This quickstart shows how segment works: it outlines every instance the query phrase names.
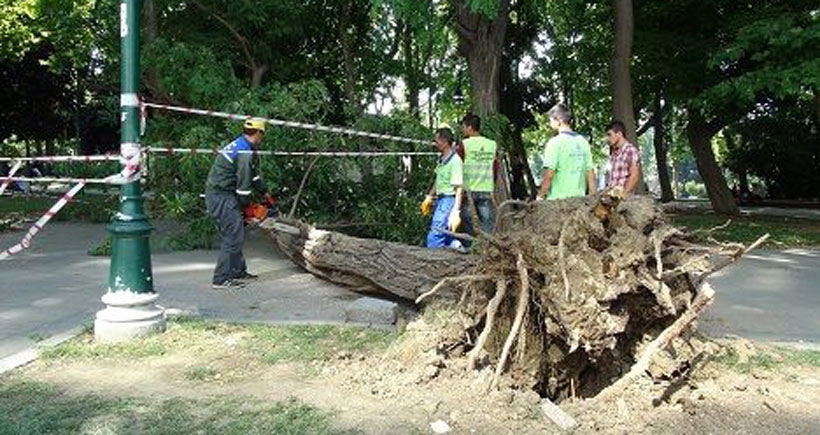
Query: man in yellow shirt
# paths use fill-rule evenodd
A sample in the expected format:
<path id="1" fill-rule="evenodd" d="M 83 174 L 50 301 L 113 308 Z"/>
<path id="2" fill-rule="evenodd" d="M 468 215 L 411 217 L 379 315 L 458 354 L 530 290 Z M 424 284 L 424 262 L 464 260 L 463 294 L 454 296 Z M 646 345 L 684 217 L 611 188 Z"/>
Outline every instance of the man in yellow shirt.
<path id="1" fill-rule="evenodd" d="M 462 132 L 465 138 L 463 142 L 464 150 L 464 186 L 472 199 L 481 229 L 487 233 L 492 233 L 494 225 L 494 210 L 492 199 L 495 186 L 494 170 L 497 154 L 497 146 L 496 142 L 481 135 L 481 120 L 477 115 L 469 114 L 462 119 Z M 472 210 L 468 208 L 465 214 L 464 224 L 468 233 L 473 234 Z"/>

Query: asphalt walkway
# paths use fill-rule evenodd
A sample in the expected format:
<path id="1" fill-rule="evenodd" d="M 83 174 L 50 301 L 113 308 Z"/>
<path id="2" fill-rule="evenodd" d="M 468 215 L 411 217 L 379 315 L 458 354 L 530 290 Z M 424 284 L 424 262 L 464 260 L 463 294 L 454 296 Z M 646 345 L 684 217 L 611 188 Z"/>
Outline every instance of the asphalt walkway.
<path id="1" fill-rule="evenodd" d="M 64 333 L 82 325 L 91 325 L 96 312 L 104 307 L 99 299 L 106 292 L 109 257 L 94 257 L 87 255 L 88 249 L 100 243 L 106 235 L 104 226 L 72 223 L 51 223 L 41 232 L 27 251 L 0 262 L 0 359 L 28 348 L 39 340 Z M 361 295 L 331 284 L 302 271 L 275 249 L 264 234 L 254 230 L 249 236 L 245 252 L 251 272 L 260 274 L 260 279 L 244 289 L 230 292 L 211 290 L 210 284 L 217 251 L 194 251 L 152 255 L 155 290 L 160 293 L 159 305 L 169 309 L 232 321 L 265 321 L 281 323 L 344 323 L 345 307 Z M 4 249 L 20 240 L 22 232 L 0 234 L 0 246 Z"/>
<path id="2" fill-rule="evenodd" d="M 109 261 L 108 257 L 90 257 L 86 251 L 101 242 L 106 234 L 103 226 L 72 223 L 52 223 L 40 233 L 29 250 L 0 263 L 0 359 L 27 349 L 43 338 L 63 335 L 81 325 L 91 325 L 95 312 L 103 308 L 99 298 L 105 293 Z M 251 232 L 246 250 L 250 270 L 261 275 L 259 281 L 240 291 L 229 293 L 210 289 L 211 274 L 217 251 L 196 251 L 153 255 L 154 281 L 160 294 L 159 304 L 167 308 L 229 321 L 252 321 L 286 323 L 344 323 L 346 306 L 360 295 L 318 279 L 296 267 L 275 248 L 263 233 Z M 756 251 L 714 277 L 712 281 L 717 291 L 716 302 L 701 323 L 702 329 L 715 336 L 738 335 L 752 339 L 820 343 L 820 251 L 792 250 L 788 251 Z M 0 234 L 0 249 L 18 242 L 22 232 Z"/>

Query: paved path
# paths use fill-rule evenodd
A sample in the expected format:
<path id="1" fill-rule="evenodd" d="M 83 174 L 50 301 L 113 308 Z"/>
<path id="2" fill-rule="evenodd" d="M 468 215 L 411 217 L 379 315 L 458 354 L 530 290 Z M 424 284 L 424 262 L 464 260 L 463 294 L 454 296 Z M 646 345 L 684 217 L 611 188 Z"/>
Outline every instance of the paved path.
<path id="1" fill-rule="evenodd" d="M 100 298 L 107 289 L 108 257 L 92 257 L 87 255 L 87 250 L 102 241 L 106 234 L 103 226 L 71 223 L 52 223 L 40 233 L 29 250 L 0 263 L 0 359 L 30 347 L 36 339 L 63 333 L 80 325 L 93 323 L 94 314 L 103 307 Z M 345 321 L 344 308 L 360 295 L 318 279 L 296 267 L 273 247 L 262 233 L 252 232 L 245 250 L 250 270 L 260 274 L 260 280 L 243 290 L 230 292 L 216 291 L 209 288 L 217 251 L 193 251 L 153 255 L 154 281 L 160 294 L 159 304 L 165 307 L 232 321 L 266 321 L 304 323 L 340 323 Z M 17 242 L 21 236 L 20 232 L 0 235 L 0 245 L 3 249 Z"/>
<path id="2" fill-rule="evenodd" d="M 773 206 L 741 206 L 740 211 L 741 215 L 748 216 L 761 216 L 791 218 L 815 221 L 820 221 L 820 209 L 812 208 L 777 207 Z M 675 201 L 663 205 L 663 208 L 668 211 L 686 211 L 690 212 L 699 211 L 711 211 L 712 207 L 708 200 L 683 200 L 681 201 Z"/>
<path id="3" fill-rule="evenodd" d="M 30 347 L 36 338 L 57 335 L 92 321 L 95 312 L 102 308 L 100 297 L 105 293 L 109 261 L 106 257 L 90 257 L 85 252 L 105 238 L 104 226 L 69 223 L 52 223 L 39 235 L 31 249 L 11 259 L 0 262 L 0 359 Z M 216 251 L 198 251 L 153 255 L 154 280 L 163 306 L 231 321 L 310 322 L 344 322 L 344 308 L 359 295 L 320 280 L 300 270 L 275 250 L 262 233 L 251 233 L 246 251 L 251 270 L 261 274 L 261 280 L 244 290 L 231 293 L 210 290 L 211 271 L 216 257 Z M 711 279 L 718 293 L 717 300 L 702 323 L 704 329 L 714 335 L 735 334 L 755 339 L 820 343 L 820 251 L 757 251 Z M 0 249 L 16 243 L 21 233 L 0 234 Z"/>
<path id="4" fill-rule="evenodd" d="M 716 300 L 702 324 L 702 328 L 712 335 L 719 336 L 730 334 L 759 340 L 792 342 L 796 340 L 820 345 L 820 251 L 794 249 L 783 251 L 754 251 L 741 259 L 738 263 L 716 274 L 711 281 L 717 292 Z"/>

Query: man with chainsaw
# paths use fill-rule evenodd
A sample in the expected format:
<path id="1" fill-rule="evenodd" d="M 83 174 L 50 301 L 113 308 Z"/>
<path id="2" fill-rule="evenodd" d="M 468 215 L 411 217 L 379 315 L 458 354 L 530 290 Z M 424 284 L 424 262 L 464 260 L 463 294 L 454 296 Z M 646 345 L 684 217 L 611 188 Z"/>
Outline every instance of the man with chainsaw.
<path id="1" fill-rule="evenodd" d="M 461 222 L 461 214 L 463 174 L 463 163 L 454 146 L 454 136 L 450 128 L 441 128 L 436 131 L 435 140 L 435 145 L 439 152 L 440 156 L 435 172 L 435 182 L 421 206 L 421 211 L 424 216 L 428 216 L 432 213 L 433 217 L 426 243 L 427 248 L 440 248 L 461 249 L 462 245 L 459 240 L 443 231 L 456 232 Z"/>
<path id="2" fill-rule="evenodd" d="M 267 191 L 265 183 L 255 165 L 253 151 L 257 150 L 264 137 L 266 126 L 265 121 L 250 119 L 243 124 L 243 134 L 219 151 L 210 169 L 206 184 L 205 200 L 208 214 L 214 218 L 218 226 L 221 240 L 220 251 L 211 286 L 215 289 L 236 289 L 245 287 L 245 281 L 254 279 L 258 276 L 249 273 L 242 250 L 246 217 L 243 210 L 251 204 L 251 194 L 255 191 L 264 197 L 269 207 L 273 207 L 275 201 Z"/>

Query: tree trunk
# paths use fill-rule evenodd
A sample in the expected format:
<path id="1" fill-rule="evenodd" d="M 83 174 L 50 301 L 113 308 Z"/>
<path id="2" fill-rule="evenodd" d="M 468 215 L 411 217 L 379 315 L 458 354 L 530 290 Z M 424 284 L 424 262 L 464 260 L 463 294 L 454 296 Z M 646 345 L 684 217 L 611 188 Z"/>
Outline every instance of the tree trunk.
<path id="1" fill-rule="evenodd" d="M 402 37 L 402 49 L 404 57 L 404 73 L 406 88 L 405 96 L 409 107 L 410 114 L 418 119 L 419 116 L 419 102 L 420 84 L 418 67 L 416 57 L 418 53 L 418 49 L 414 49 L 413 30 L 410 25 L 405 25 Z"/>
<path id="2" fill-rule="evenodd" d="M 611 65 L 613 100 L 613 114 L 614 118 L 622 121 L 626 127 L 627 139 L 637 146 L 636 125 L 632 92 L 631 73 L 631 64 L 633 44 L 634 26 L 633 5 L 632 0 L 612 0 L 615 13 L 615 35 L 613 55 Z"/>
<path id="3" fill-rule="evenodd" d="M 722 171 L 717 162 L 711 146 L 711 139 L 718 130 L 715 126 L 710 126 L 697 109 L 689 108 L 688 113 L 688 121 L 686 127 L 686 133 L 700 174 L 703 180 L 714 211 L 719 214 L 732 215 L 740 214 L 735 200 L 728 186 Z"/>
<path id="4" fill-rule="evenodd" d="M 660 94 L 657 95 L 655 105 L 657 112 L 654 117 L 654 146 L 658 176 L 661 189 L 661 202 L 665 203 L 674 200 L 674 195 L 672 189 L 669 172 L 668 161 L 668 146 L 665 141 L 665 128 L 663 118 L 664 107 L 662 105 L 662 100 Z"/>
<path id="5" fill-rule="evenodd" d="M 372 239 L 361 239 L 334 232 L 316 229 L 305 224 L 293 223 L 298 229 L 298 234 L 278 231 L 273 219 L 262 223 L 262 228 L 268 230 L 280 249 L 295 263 L 310 272 L 329 281 L 349 286 L 357 291 L 392 296 L 413 301 L 444 278 L 458 276 L 472 269 L 477 262 L 477 257 L 443 249 L 431 249 Z"/>
<path id="6" fill-rule="evenodd" d="M 251 67 L 251 88 L 257 88 L 261 86 L 264 76 L 268 69 L 267 65 L 259 65 L 253 64 Z"/>
<path id="7" fill-rule="evenodd" d="M 344 93 L 347 100 L 348 108 L 358 114 L 360 105 L 357 97 L 356 84 L 356 69 L 354 59 L 351 37 L 349 30 L 351 25 L 353 4 L 352 1 L 346 1 L 343 5 L 340 20 L 339 35 L 342 54 L 344 77 Z"/>
<path id="8" fill-rule="evenodd" d="M 470 73 L 472 105 L 474 112 L 481 116 L 499 113 L 501 61 L 509 16 L 510 0 L 500 0 L 498 6 L 496 17 L 491 19 L 482 14 L 471 11 L 467 0 L 452 0 L 456 15 L 455 27 L 459 36 L 459 51 L 467 60 Z"/>

